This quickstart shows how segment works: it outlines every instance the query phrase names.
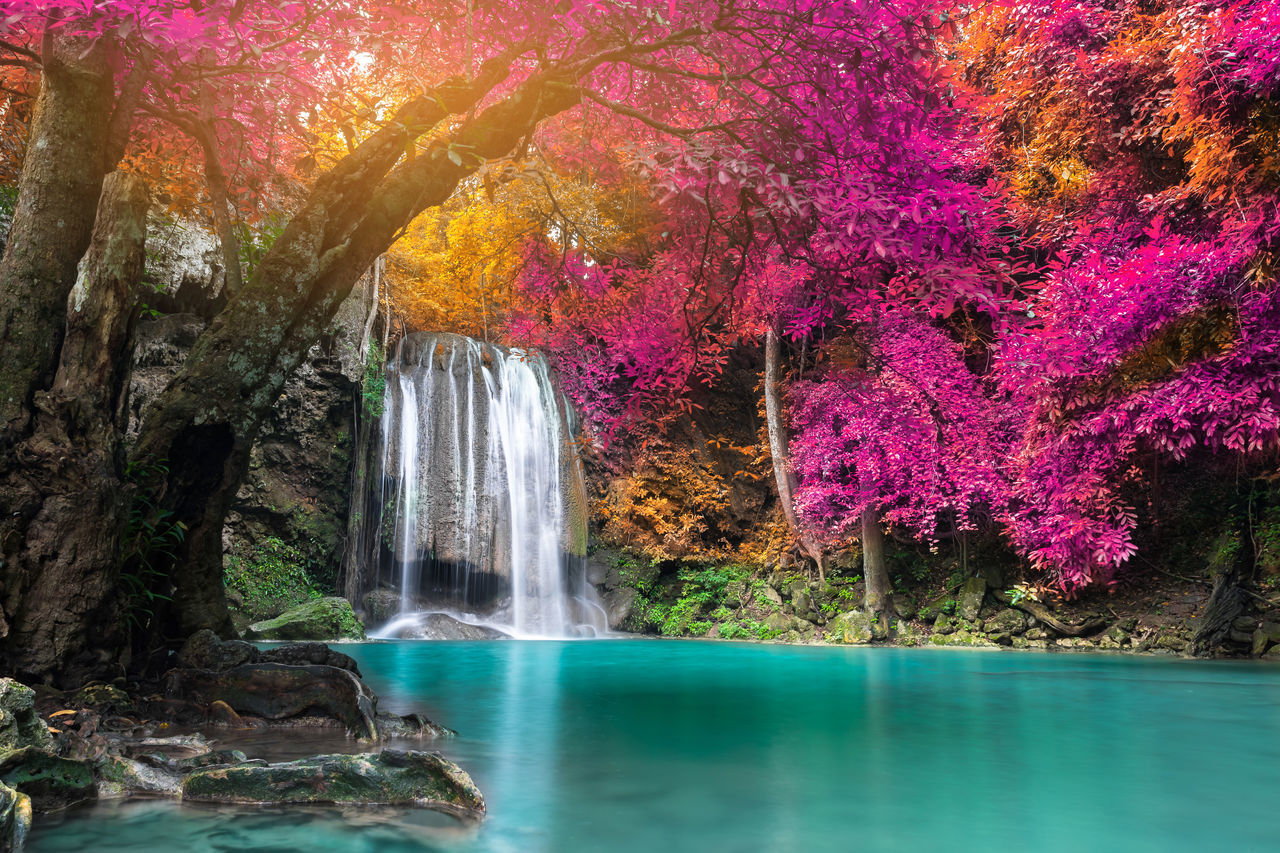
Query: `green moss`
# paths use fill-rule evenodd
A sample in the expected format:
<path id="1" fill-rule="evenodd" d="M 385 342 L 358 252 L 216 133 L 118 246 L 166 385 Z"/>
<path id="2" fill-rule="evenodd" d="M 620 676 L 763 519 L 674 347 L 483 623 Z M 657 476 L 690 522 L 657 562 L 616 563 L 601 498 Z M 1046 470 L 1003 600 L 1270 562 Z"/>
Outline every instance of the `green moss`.
<path id="1" fill-rule="evenodd" d="M 322 596 L 306 569 L 307 559 L 298 548 L 272 536 L 263 540 L 248 554 L 229 554 L 224 562 L 224 581 L 228 589 L 235 590 L 243 600 L 242 610 L 251 618 L 262 618 L 279 612 L 282 608 Z"/>

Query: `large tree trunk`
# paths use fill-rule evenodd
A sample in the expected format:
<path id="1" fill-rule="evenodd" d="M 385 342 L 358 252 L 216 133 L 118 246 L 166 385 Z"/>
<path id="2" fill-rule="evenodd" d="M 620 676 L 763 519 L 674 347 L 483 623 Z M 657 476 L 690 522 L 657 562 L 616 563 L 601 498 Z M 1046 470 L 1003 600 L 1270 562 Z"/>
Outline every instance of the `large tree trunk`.
<path id="1" fill-rule="evenodd" d="M 800 542 L 802 547 L 817 564 L 820 581 L 825 581 L 825 563 L 823 551 L 803 529 L 798 522 L 793 505 L 793 498 L 797 483 L 790 462 L 788 432 L 782 412 L 779 374 L 780 370 L 780 340 L 776 329 L 770 327 L 766 334 L 764 391 L 767 426 L 772 462 L 779 500 L 790 531 Z"/>
<path id="2" fill-rule="evenodd" d="M 13 510 L 1 523 L 4 564 L 3 617 L 8 627 L 4 645 L 4 670 L 23 678 L 74 684 L 82 674 L 100 675 L 118 661 L 121 647 L 118 588 L 122 533 L 127 529 L 129 490 L 125 487 L 121 432 L 117 420 L 138 283 L 143 275 L 148 197 L 142 180 L 134 176 L 113 172 L 104 185 L 92 241 L 69 297 L 64 300 L 65 334 L 56 375 L 50 391 L 35 391 L 29 433 L 16 447 L 0 479 L 0 503 Z"/>
<path id="3" fill-rule="evenodd" d="M 865 590 L 864 607 L 867 612 L 887 616 L 886 626 L 894 614 L 890 600 L 892 585 L 888 574 L 884 551 L 884 540 L 879 512 L 875 509 L 869 508 L 862 513 L 861 520 L 862 531 L 861 542 L 863 550 Z"/>
<path id="4" fill-rule="evenodd" d="M 189 531 L 173 563 L 177 633 L 183 637 L 205 627 L 225 636 L 233 633 L 223 594 L 221 534 L 226 511 L 245 474 L 252 442 L 287 380 L 329 324 L 354 283 L 417 214 L 450 198 L 458 183 L 487 159 L 506 156 L 542 119 L 577 103 L 576 87 L 536 77 L 414 158 L 395 165 L 412 139 L 450 115 L 465 112 L 505 69 L 495 66 L 481 72 L 475 84 L 456 85 L 412 102 L 401 111 L 402 117 L 374 135 L 322 179 L 250 279 L 197 342 L 177 376 L 147 411 L 133 455 L 136 464 L 163 465 L 169 473 L 159 499 Z"/>
<path id="5" fill-rule="evenodd" d="M 0 422 L 0 460 L 27 434 L 33 412 L 31 403 L 35 392 L 49 388 L 57 366 L 67 296 L 75 280 L 77 265 L 89 244 L 102 183 L 113 96 L 113 80 L 107 60 L 107 39 L 46 38 L 41 86 L 34 112 L 20 183 L 20 190 L 4 256 L 0 261 Z M 6 517 L 16 510 L 0 504 Z"/>

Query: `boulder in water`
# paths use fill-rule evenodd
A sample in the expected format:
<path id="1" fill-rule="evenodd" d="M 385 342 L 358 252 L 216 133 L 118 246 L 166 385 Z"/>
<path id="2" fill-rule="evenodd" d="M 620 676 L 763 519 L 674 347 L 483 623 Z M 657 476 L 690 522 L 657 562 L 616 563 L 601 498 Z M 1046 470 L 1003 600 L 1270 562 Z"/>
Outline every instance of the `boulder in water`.
<path id="1" fill-rule="evenodd" d="M 438 753 L 412 751 L 384 750 L 381 754 L 325 755 L 279 764 L 250 763 L 195 771 L 183 781 L 182 792 L 183 800 L 227 803 L 363 803 L 424 805 L 461 815 L 480 817 L 485 811 L 484 799 L 467 773 Z"/>
<path id="2" fill-rule="evenodd" d="M 34 747 L 28 746 L 0 754 L 0 782 L 31 798 L 31 803 L 36 811 L 45 812 L 58 810 L 98 797 L 92 769 L 86 762 L 60 757 Z"/>
<path id="3" fill-rule="evenodd" d="M 308 717 L 317 717 L 339 721 L 357 738 L 377 739 L 378 735 L 375 721 L 376 698 L 364 683 L 349 670 L 323 665 L 294 666 L 272 663 L 243 664 L 222 672 L 202 670 L 173 670 L 168 674 L 167 696 L 207 707 L 220 700 L 238 713 L 279 721 Z"/>
<path id="4" fill-rule="evenodd" d="M 23 845 L 32 822 L 32 807 L 30 797 L 0 783 L 0 850 L 19 850 Z"/>
<path id="5" fill-rule="evenodd" d="M 385 624 L 399 613 L 402 598 L 398 592 L 388 589 L 378 589 L 366 593 L 361 600 L 364 611 L 364 617 L 367 623 L 375 625 Z"/>
<path id="6" fill-rule="evenodd" d="M 279 616 L 250 625 L 245 633 L 250 640 L 309 640 L 364 639 L 364 630 L 347 600 L 340 597 L 326 597 L 305 602 L 287 610 Z"/>
<path id="7" fill-rule="evenodd" d="M 480 640 L 509 638 L 507 634 L 495 628 L 467 623 L 445 613 L 432 613 L 424 615 L 418 625 L 409 629 L 404 636 L 416 639 L 447 640 Z"/>

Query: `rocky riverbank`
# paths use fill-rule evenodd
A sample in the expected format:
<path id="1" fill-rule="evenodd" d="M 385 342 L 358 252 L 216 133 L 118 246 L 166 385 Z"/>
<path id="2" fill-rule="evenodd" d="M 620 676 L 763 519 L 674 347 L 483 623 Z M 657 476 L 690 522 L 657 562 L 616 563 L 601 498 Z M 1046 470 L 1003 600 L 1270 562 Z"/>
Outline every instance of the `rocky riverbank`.
<path id="1" fill-rule="evenodd" d="M 1208 579 L 1155 575 L 1133 584 L 1067 601 L 1051 597 L 1047 592 L 1007 581 L 998 571 L 964 577 L 957 573 L 922 582 L 892 596 L 894 619 L 879 619 L 860 608 L 865 589 L 854 562 L 840 567 L 823 582 L 794 572 L 755 573 L 743 566 L 664 566 L 621 550 L 601 549 L 593 553 L 590 573 L 602 592 L 612 628 L 636 634 L 806 644 L 891 645 L 1121 652 L 1220 657 L 1250 657 L 1280 661 L 1280 608 L 1260 594 L 1245 601 L 1237 614 L 1207 636 L 1203 624 L 1213 589 Z"/>
<path id="2" fill-rule="evenodd" d="M 105 799 L 139 796 L 219 803 L 364 803 L 426 807 L 472 821 L 484 815 L 485 800 L 464 769 L 422 746 L 453 732 L 418 715 L 399 716 L 377 711 L 377 701 L 351 658 L 318 642 L 285 644 L 265 651 L 243 641 L 223 642 L 206 630 L 195 635 L 171 660 L 172 667 L 159 682 L 94 683 L 69 693 L 42 686 L 38 691 L 8 678 L 0 679 L 0 851 L 19 849 L 38 815 Z M 273 730 L 328 734 L 320 740 L 336 751 L 291 761 L 272 762 L 217 744 L 238 734 Z"/>

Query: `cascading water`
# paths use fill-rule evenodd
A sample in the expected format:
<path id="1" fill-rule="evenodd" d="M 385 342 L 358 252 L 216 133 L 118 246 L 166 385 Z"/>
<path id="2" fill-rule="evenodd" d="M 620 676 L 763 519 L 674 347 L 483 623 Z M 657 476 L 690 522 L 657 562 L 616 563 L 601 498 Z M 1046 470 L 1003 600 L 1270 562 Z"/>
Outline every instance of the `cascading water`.
<path id="1" fill-rule="evenodd" d="M 571 442 L 570 410 L 556 390 L 546 361 L 540 354 L 497 346 L 451 334 L 413 334 L 403 339 L 388 372 L 381 426 L 382 440 L 375 527 L 362 538 L 377 542 L 366 555 L 377 567 L 365 575 L 399 591 L 399 615 L 377 633 L 386 636 L 436 635 L 442 612 L 466 626 L 483 626 L 519 636 L 567 637 L 605 633 L 605 619 L 593 587 L 585 580 L 585 494 L 580 465 Z"/>

